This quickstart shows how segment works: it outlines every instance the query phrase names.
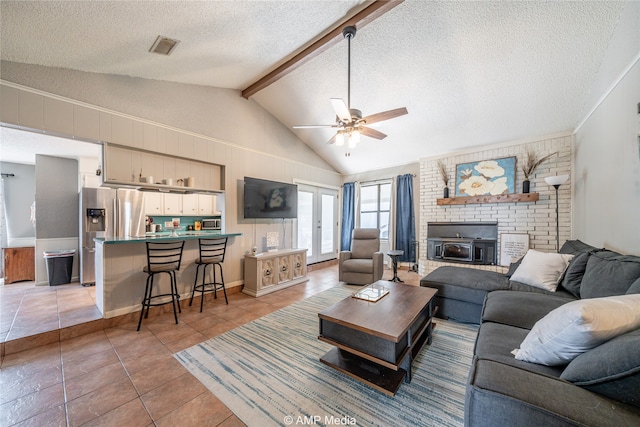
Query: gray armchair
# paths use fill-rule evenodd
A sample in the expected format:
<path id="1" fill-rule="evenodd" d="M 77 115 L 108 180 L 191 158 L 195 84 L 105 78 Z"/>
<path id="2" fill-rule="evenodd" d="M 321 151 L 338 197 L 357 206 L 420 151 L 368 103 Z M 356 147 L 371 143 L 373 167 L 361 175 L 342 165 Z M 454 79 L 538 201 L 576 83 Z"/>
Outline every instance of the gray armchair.
<path id="1" fill-rule="evenodd" d="M 383 272 L 383 253 L 379 252 L 380 244 L 380 229 L 363 228 L 358 229 L 354 229 L 352 234 L 351 251 L 341 251 L 339 254 L 339 281 L 345 282 L 351 284 L 364 285 L 373 283 L 382 278 Z"/>

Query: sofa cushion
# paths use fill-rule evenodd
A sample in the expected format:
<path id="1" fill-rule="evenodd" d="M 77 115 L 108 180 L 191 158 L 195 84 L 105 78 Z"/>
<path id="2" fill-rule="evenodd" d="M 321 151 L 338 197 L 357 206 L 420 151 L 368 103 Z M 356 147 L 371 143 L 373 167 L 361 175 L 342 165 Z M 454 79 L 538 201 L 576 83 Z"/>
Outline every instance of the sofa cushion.
<path id="1" fill-rule="evenodd" d="M 509 289 L 513 291 L 519 292 L 534 293 L 548 295 L 559 295 L 565 298 L 576 299 L 573 295 L 563 289 L 559 287 L 554 292 L 544 289 L 535 287 L 518 282 L 514 281 L 510 281 Z"/>
<path id="2" fill-rule="evenodd" d="M 503 274 L 495 272 L 470 268 L 447 266 L 442 266 L 431 272 L 420 281 L 421 286 L 431 287 L 438 289 L 438 296 L 444 298 L 449 298 L 481 304 L 483 303 L 487 291 L 505 289 L 509 289 L 509 280 Z"/>
<path id="3" fill-rule="evenodd" d="M 532 286 L 548 290 L 552 292 L 556 290 L 560 280 L 564 273 L 573 255 L 541 252 L 530 248 L 525 255 L 520 265 L 511 277 L 511 280 L 523 283 Z"/>
<path id="4" fill-rule="evenodd" d="M 629 288 L 626 293 L 627 294 L 640 294 L 640 276 Z"/>
<path id="5" fill-rule="evenodd" d="M 576 255 L 583 252 L 592 252 L 602 250 L 600 249 L 585 243 L 579 240 L 567 240 L 563 245 L 559 251 L 559 253 L 566 254 L 571 254 Z"/>
<path id="6" fill-rule="evenodd" d="M 506 274 L 505 274 L 507 278 L 511 278 L 511 277 L 515 272 L 522 262 L 524 255 L 517 260 L 517 261 L 510 263 L 510 265 Z"/>
<path id="7" fill-rule="evenodd" d="M 562 297 L 558 295 L 548 295 L 509 291 L 496 291 L 488 294 L 483 307 L 482 318 L 482 322 L 492 322 L 499 323 L 529 330 L 541 319 L 551 311 L 575 299 L 568 295 Z"/>
<path id="8" fill-rule="evenodd" d="M 544 375 L 533 374 L 528 371 L 490 360 L 476 359 L 472 363 L 465 397 L 465 426 L 483 427 L 504 426 L 597 426 L 602 427 L 637 426 L 640 419 L 640 409 L 630 405 L 615 401 L 564 381 Z"/>
<path id="9" fill-rule="evenodd" d="M 555 378 L 559 378 L 563 371 L 563 367 L 549 366 L 522 361 L 515 359 L 511 353 L 514 347 L 519 345 L 526 336 L 529 331 L 521 328 L 490 322 L 483 322 L 479 329 L 474 351 L 474 355 L 478 358 L 495 361 L 529 371 L 551 376 Z"/>
<path id="10" fill-rule="evenodd" d="M 518 349 L 514 350 L 515 359 L 552 366 L 566 364 L 579 355 L 617 336 L 640 327 L 640 294 L 626 295 L 573 301 L 563 305 L 552 311 L 535 324 Z"/>
<path id="11" fill-rule="evenodd" d="M 561 283 L 562 288 L 569 292 L 573 295 L 578 298 L 580 297 L 580 287 L 586 268 L 589 256 L 589 252 L 583 252 L 578 254 L 571 260 L 562 280 Z"/>
<path id="12" fill-rule="evenodd" d="M 614 338 L 589 351 L 575 358 L 566 368 L 561 375 L 561 378 L 592 391 L 625 403 L 640 407 L 640 362 L 640 328 Z"/>
<path id="13" fill-rule="evenodd" d="M 606 251 L 602 251 L 591 254 L 588 259 L 583 279 L 580 288 L 580 298 L 593 298 L 625 294 L 636 279 L 640 278 L 640 257 L 615 255 L 614 252 Z"/>

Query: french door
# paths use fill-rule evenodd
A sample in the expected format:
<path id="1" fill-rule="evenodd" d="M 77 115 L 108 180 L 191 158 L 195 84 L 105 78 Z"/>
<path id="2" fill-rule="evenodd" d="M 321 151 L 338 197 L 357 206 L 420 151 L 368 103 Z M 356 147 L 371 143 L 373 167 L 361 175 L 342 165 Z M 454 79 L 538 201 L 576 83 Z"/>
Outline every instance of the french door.
<path id="1" fill-rule="evenodd" d="M 305 184 L 298 184 L 298 237 L 297 248 L 307 248 L 307 263 L 310 264 L 337 258 L 338 238 L 338 191 L 334 189 L 314 186 Z"/>

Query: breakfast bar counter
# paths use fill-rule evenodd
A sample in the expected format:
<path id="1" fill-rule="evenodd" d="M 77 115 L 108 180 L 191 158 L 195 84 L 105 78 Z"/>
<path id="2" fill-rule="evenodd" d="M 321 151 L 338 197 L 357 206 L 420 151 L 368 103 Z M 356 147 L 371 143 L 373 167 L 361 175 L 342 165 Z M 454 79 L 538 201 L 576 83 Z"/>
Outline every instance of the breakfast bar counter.
<path id="1" fill-rule="evenodd" d="M 113 238 L 94 238 L 95 243 L 114 244 L 137 243 L 144 242 L 156 242 L 180 240 L 196 240 L 200 238 L 207 238 L 230 237 L 241 236 L 241 233 L 222 233 L 218 231 L 179 231 L 174 235 L 170 232 L 158 232 L 148 233 L 144 236 L 135 237 Z"/>
<path id="2" fill-rule="evenodd" d="M 173 235 L 169 232 L 151 233 L 138 237 L 112 238 L 95 238 L 96 294 L 96 304 L 105 319 L 140 311 L 144 292 L 147 275 L 142 271 L 147 262 L 146 242 L 156 242 L 184 240 L 185 242 L 180 269 L 177 273 L 177 280 L 178 292 L 183 303 L 190 298 L 192 288 L 195 277 L 195 261 L 199 255 L 198 238 L 209 238 L 228 237 L 228 245 L 233 243 L 233 238 L 242 233 L 221 233 L 217 231 L 183 231 Z M 154 286 L 159 293 L 168 293 L 169 287 L 168 277 L 161 277 Z"/>

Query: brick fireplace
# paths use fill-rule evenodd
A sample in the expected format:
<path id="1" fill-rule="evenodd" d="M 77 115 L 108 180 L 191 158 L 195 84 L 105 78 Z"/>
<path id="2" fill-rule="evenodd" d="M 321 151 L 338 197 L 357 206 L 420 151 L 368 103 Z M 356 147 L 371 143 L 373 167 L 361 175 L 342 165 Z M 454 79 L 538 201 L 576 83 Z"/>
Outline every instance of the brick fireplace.
<path id="1" fill-rule="evenodd" d="M 530 248 L 550 252 L 555 251 L 555 190 L 544 182 L 544 177 L 556 174 L 571 174 L 571 157 L 573 136 L 568 133 L 561 136 L 509 144 L 497 144 L 478 151 L 470 151 L 437 158 L 425 158 L 420 160 L 420 218 L 419 241 L 426 245 L 429 223 L 464 222 L 497 222 L 497 258 L 499 261 L 500 235 L 504 233 L 525 233 L 529 235 Z M 517 194 L 522 191 L 523 172 L 520 168 L 527 148 L 535 150 L 541 157 L 558 151 L 558 156 L 553 156 L 538 168 L 531 179 L 531 192 L 539 193 L 539 199 L 534 202 L 485 203 L 438 206 L 436 200 L 443 197 L 443 183 L 437 169 L 437 160 L 442 160 L 446 165 L 450 181 L 450 195 L 454 194 L 456 164 L 514 156 L 517 157 L 515 186 Z M 571 207 L 572 179 L 559 189 L 559 213 L 560 245 L 571 236 Z M 421 274 L 425 274 L 447 263 L 427 259 L 427 250 L 421 250 L 419 264 Z M 506 272 L 506 267 L 495 265 L 469 265 L 470 267 L 502 272 Z M 451 265 L 464 266 L 465 264 L 456 263 Z"/>

